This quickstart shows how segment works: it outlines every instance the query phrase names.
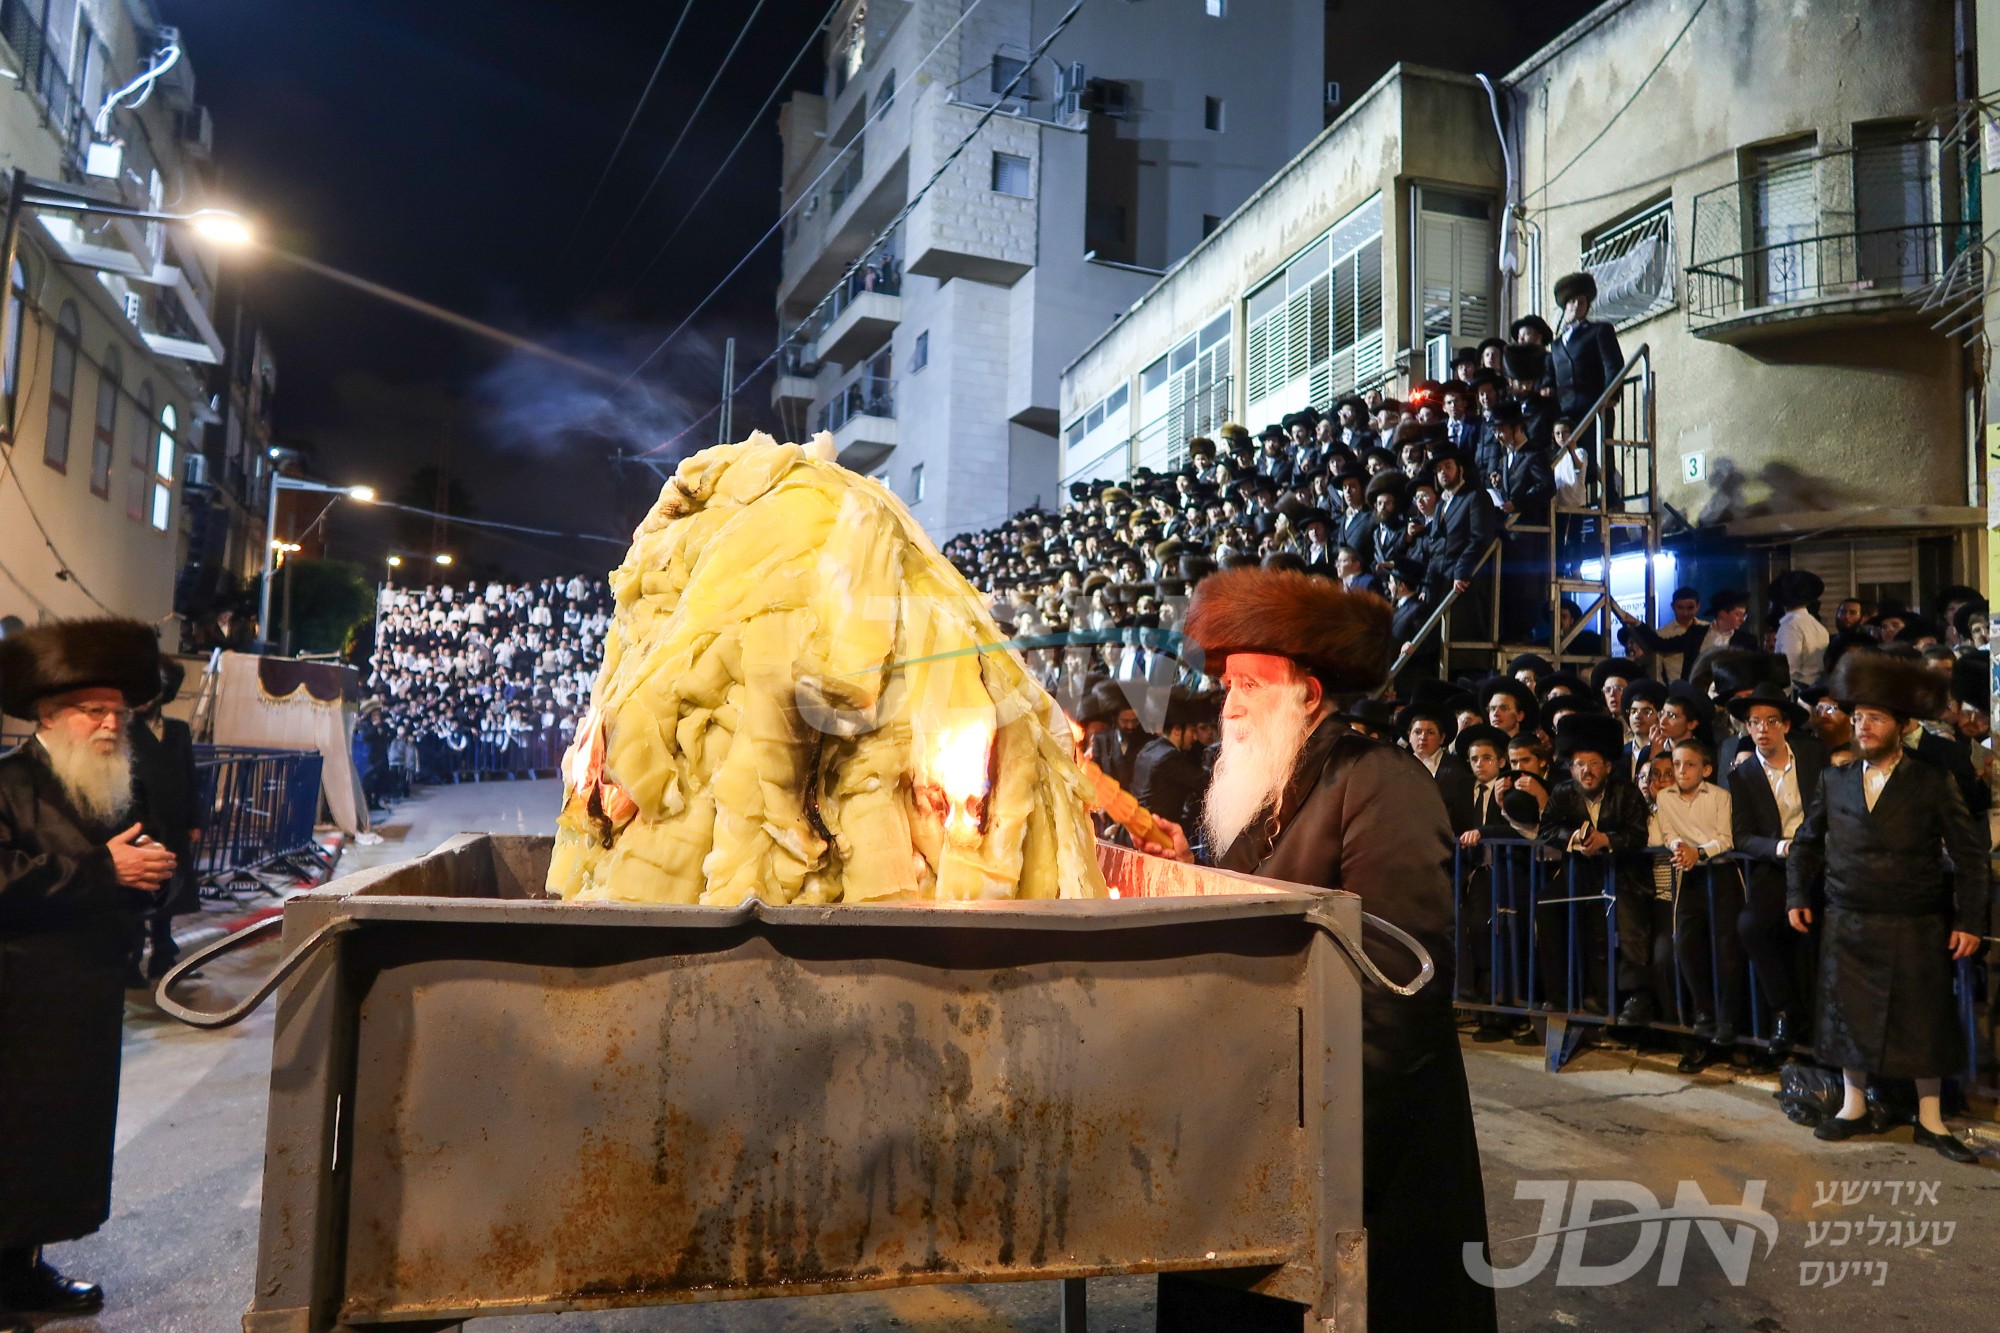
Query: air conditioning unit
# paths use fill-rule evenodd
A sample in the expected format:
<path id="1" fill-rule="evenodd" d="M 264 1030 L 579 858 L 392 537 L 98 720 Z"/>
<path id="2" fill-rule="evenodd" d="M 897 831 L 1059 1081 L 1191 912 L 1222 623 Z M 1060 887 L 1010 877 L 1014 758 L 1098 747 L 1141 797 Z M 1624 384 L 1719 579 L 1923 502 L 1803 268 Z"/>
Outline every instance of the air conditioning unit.
<path id="1" fill-rule="evenodd" d="M 1055 91 L 1058 119 L 1065 121 L 1075 120 L 1083 111 L 1083 93 L 1088 81 L 1085 66 L 1080 62 L 1074 62 L 1058 68 Z"/>
<path id="2" fill-rule="evenodd" d="M 193 105 L 175 115 L 177 136 L 185 153 L 205 161 L 212 155 L 212 122 L 209 111 L 205 106 Z"/>

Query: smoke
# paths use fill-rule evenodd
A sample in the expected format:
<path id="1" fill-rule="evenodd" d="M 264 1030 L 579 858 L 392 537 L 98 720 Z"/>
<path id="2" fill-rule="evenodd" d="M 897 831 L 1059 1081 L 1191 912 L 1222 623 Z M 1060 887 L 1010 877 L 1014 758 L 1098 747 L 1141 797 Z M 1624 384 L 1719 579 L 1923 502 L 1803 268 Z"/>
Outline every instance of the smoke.
<path id="1" fill-rule="evenodd" d="M 594 462 L 614 453 L 636 456 L 675 437 L 714 403 L 721 387 L 721 355 L 712 343 L 691 331 L 677 340 L 673 355 L 623 386 L 584 375 L 555 362 L 523 352 L 513 352 L 475 383 L 472 396 L 485 436 L 501 449 L 543 458 L 565 457 Z M 658 330 L 648 327 L 596 324 L 573 327 L 535 340 L 564 354 L 618 373 L 638 364 L 657 342 Z M 714 441 L 706 426 L 652 461 L 670 469 L 679 459 Z"/>

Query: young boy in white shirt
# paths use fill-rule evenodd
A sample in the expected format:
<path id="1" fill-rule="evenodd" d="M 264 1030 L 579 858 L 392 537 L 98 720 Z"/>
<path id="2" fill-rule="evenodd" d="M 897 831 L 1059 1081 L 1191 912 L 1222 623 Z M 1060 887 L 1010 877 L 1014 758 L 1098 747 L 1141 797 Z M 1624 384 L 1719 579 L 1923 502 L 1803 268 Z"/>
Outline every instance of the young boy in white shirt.
<path id="1" fill-rule="evenodd" d="M 1717 860 L 1733 848 L 1732 807 L 1729 791 L 1712 783 L 1713 755 L 1704 741 L 1688 736 L 1673 745 L 1673 788 L 1656 793 L 1650 835 L 1652 845 L 1665 849 L 1677 874 L 1672 909 L 1672 936 L 1680 975 L 1691 995 L 1691 1027 L 1702 1040 L 1724 1048 L 1736 1041 L 1738 1019 L 1743 1010 L 1744 968 L 1736 924 L 1742 905 L 1742 881 L 1734 863 Z M 1682 1068 L 1690 1073 L 1704 1065 L 1714 1052 L 1695 1046 L 1683 1057 Z"/>

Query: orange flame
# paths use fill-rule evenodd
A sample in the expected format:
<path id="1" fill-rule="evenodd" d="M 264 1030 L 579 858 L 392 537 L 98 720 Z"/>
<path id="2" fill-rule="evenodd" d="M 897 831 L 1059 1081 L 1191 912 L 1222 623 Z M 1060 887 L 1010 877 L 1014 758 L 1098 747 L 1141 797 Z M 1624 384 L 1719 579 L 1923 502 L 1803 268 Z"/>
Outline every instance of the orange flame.
<path id="1" fill-rule="evenodd" d="M 993 730 L 982 722 L 973 721 L 953 726 L 936 733 L 929 743 L 925 766 L 931 783 L 941 789 L 945 801 L 944 818 L 945 832 L 957 842 L 977 841 L 983 822 L 983 809 L 989 789 L 989 760 Z"/>

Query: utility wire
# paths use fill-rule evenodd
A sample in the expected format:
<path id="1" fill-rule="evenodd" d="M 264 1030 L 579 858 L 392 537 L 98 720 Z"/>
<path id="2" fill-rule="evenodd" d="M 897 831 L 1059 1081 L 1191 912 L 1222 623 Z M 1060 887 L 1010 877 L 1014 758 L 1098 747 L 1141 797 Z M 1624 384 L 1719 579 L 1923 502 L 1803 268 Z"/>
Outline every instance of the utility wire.
<path id="1" fill-rule="evenodd" d="M 772 237 L 778 234 L 784 224 L 803 204 L 805 200 L 812 197 L 819 184 L 843 161 L 843 154 L 832 154 L 821 171 L 781 214 L 771 226 L 746 252 L 731 269 L 689 313 L 620 383 L 628 383 L 639 375 L 722 291 Z M 916 82 L 915 77 L 937 54 L 984 0 L 971 0 L 951 27 L 946 31 L 912 71 L 911 83 Z M 856 134 L 857 139 L 887 111 L 887 106 L 875 109 L 867 118 Z M 1022 69 L 1008 85 L 1010 91 L 1033 64 L 1032 60 L 1025 64 Z M 1067 24 L 1076 11 L 1075 7 L 1059 23 L 1054 32 L 1060 32 L 1063 25 Z M 867 257 L 882 237 L 878 236 L 877 240 L 862 251 L 862 260 Z M 993 112 L 990 108 L 987 114 L 974 129 L 975 134 Z M 904 214 L 899 214 L 895 221 L 899 222 Z M 659 452 L 656 448 L 646 453 Z M 1005 93 L 995 103 L 1004 99 Z M 1078 0 L 1079 9 L 1083 0 Z M 886 229 L 881 235 L 889 234 Z"/>
<path id="2" fill-rule="evenodd" d="M 564 539 L 603 542 L 624 547 L 629 545 L 629 540 L 597 534 L 565 532 L 507 523 L 494 520 L 484 520 L 444 513 L 416 506 L 379 499 L 370 503 L 370 507 L 390 509 L 432 518 L 443 518 L 456 525 L 515 532 Z"/>
<path id="3" fill-rule="evenodd" d="M 693 124 L 698 118 L 767 0 L 757 0 L 728 52 L 717 66 L 712 77 L 693 110 L 683 123 L 679 132 L 624 224 L 606 247 L 604 253 L 607 258 L 628 233 L 643 211 L 645 205 L 681 146 Z"/>
<path id="4" fill-rule="evenodd" d="M 819 34 L 835 12 L 847 0 L 835 0 L 808 36 L 805 43 L 781 76 L 722 162 L 634 281 L 642 281 L 666 254 L 673 241 L 693 218 L 699 207 L 753 132 L 761 126 L 764 116 L 779 94 L 786 89 L 795 71 L 819 40 Z"/>
<path id="5" fill-rule="evenodd" d="M 1632 92 L 1590 140 L 1560 169 L 1523 197 L 1522 205 L 1549 188 L 1599 143 L 1612 126 L 1633 104 L 1684 38 L 1693 24 L 1707 6 L 1709 0 L 1698 0 L 1688 18 Z"/>
<path id="6" fill-rule="evenodd" d="M 558 264 L 567 257 L 580 235 L 586 221 L 609 179 L 613 169 L 654 89 L 675 42 L 694 4 L 694 0 L 685 0 L 683 8 L 630 115 L 626 124 L 558 257 Z"/>

